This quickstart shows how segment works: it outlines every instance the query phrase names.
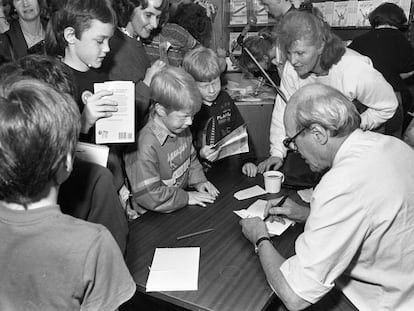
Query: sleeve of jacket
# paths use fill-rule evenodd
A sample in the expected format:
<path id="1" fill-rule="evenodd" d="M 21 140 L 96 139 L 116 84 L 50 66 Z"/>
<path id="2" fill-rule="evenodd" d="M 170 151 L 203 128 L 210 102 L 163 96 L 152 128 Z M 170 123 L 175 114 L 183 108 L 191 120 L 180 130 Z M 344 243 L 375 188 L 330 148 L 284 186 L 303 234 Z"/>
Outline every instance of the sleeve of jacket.
<path id="1" fill-rule="evenodd" d="M 286 104 L 279 95 L 277 95 L 274 106 L 271 120 L 270 131 L 270 156 L 274 156 L 282 158 L 286 157 L 287 149 L 283 145 L 283 140 L 286 136 L 284 124 L 284 115 Z M 295 84 L 292 78 L 290 80 L 290 76 L 294 77 L 295 73 L 293 67 L 287 62 L 284 68 L 284 71 L 282 77 L 280 89 L 288 100 L 295 91 Z"/>
<path id="2" fill-rule="evenodd" d="M 207 179 L 204 173 L 203 168 L 197 157 L 197 153 L 192 143 L 191 146 L 191 157 L 189 170 L 189 174 L 188 185 L 192 186 L 198 183 L 207 181 Z"/>
<path id="3" fill-rule="evenodd" d="M 138 146 L 146 146 L 138 151 L 127 153 L 125 157 L 125 164 L 126 170 L 132 189 L 132 199 L 140 206 L 145 209 L 159 212 L 168 213 L 186 206 L 188 203 L 188 193 L 184 190 L 178 187 L 168 187 L 162 182 L 159 170 L 159 166 L 157 153 L 154 147 L 149 143 L 146 144 L 141 138 Z"/>
<path id="4" fill-rule="evenodd" d="M 368 63 L 360 61 L 352 70 L 347 70 L 343 79 L 344 87 L 345 92 L 359 101 L 368 108 L 361 114 L 361 123 L 360 127 L 364 130 L 371 130 L 377 128 L 390 118 L 392 118 L 398 106 L 398 100 L 391 86 L 384 78 L 380 72 L 379 72 Z"/>

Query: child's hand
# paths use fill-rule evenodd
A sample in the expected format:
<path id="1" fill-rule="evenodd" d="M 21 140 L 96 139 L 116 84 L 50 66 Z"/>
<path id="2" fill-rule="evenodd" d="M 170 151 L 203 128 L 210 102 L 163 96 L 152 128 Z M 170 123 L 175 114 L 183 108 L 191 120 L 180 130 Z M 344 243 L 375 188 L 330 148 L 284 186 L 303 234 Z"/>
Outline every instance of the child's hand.
<path id="1" fill-rule="evenodd" d="M 215 149 L 214 149 L 213 145 L 204 145 L 200 150 L 200 156 L 205 159 L 207 159 L 210 161 L 214 161 L 218 158 L 219 154 L 219 151 Z"/>
<path id="2" fill-rule="evenodd" d="M 257 166 L 254 164 L 250 162 L 246 163 L 245 163 L 242 168 L 242 173 L 248 176 L 249 177 L 255 177 L 258 171 Z"/>
<path id="3" fill-rule="evenodd" d="M 151 83 L 153 76 L 160 71 L 166 67 L 166 63 L 160 60 L 156 60 L 146 71 L 146 73 L 143 82 L 149 87 Z"/>
<path id="4" fill-rule="evenodd" d="M 209 194 L 215 198 L 219 195 L 220 192 L 219 191 L 211 182 L 207 181 L 205 182 L 199 183 L 193 186 L 197 189 L 197 191 L 204 193 L 208 193 Z"/>
<path id="5" fill-rule="evenodd" d="M 215 197 L 214 197 L 208 193 L 204 192 L 192 191 L 190 191 L 188 192 L 189 198 L 188 204 L 191 205 L 199 205 L 203 207 L 207 207 L 205 203 L 214 203 L 215 199 Z"/>
<path id="6" fill-rule="evenodd" d="M 82 100 L 83 100 L 85 105 L 81 118 L 81 132 L 85 134 L 89 132 L 89 130 L 95 123 L 98 119 L 103 118 L 111 117 L 113 113 L 119 109 L 117 107 L 118 103 L 105 97 L 113 94 L 113 92 L 106 90 L 102 90 L 98 92 L 89 96 L 84 96 Z"/>

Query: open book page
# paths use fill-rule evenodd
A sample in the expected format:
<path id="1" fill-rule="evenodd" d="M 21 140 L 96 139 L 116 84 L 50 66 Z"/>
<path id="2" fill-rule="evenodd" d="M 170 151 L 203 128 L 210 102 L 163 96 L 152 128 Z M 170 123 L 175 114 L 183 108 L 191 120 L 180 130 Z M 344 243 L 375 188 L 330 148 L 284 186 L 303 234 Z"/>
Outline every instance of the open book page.
<path id="1" fill-rule="evenodd" d="M 96 144 L 117 143 L 129 143 L 135 141 L 135 84 L 131 81 L 109 81 L 102 83 L 94 83 L 94 90 L 95 93 L 101 90 L 109 90 L 113 92 L 113 95 L 108 96 L 109 99 L 118 102 L 118 111 L 108 118 L 101 118 L 96 123 L 95 128 Z"/>
<path id="2" fill-rule="evenodd" d="M 251 205 L 250 205 L 248 209 L 244 209 L 235 211 L 233 212 L 243 219 L 245 218 L 258 217 L 264 220 L 264 213 L 267 201 L 260 199 L 256 201 Z M 286 229 L 295 224 L 295 222 L 291 220 L 285 218 L 285 224 L 275 221 L 274 222 L 266 221 L 266 226 L 270 235 L 281 235 Z"/>
<path id="3" fill-rule="evenodd" d="M 247 125 L 243 124 L 224 137 L 218 142 L 215 145 L 215 149 L 220 153 L 216 161 L 232 155 L 234 155 L 249 152 L 248 138 L 247 129 Z M 207 157 L 207 160 L 212 161 L 211 157 Z"/>

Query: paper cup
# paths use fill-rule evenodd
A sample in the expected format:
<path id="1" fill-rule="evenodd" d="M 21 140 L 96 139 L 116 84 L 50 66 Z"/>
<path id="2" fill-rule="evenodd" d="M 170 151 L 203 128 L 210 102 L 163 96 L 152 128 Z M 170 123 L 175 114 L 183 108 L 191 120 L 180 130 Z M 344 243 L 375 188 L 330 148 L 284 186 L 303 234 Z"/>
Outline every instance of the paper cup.
<path id="1" fill-rule="evenodd" d="M 263 172 L 265 188 L 266 192 L 271 193 L 276 193 L 280 192 L 282 183 L 283 183 L 284 179 L 284 175 L 282 172 L 278 171 L 268 171 L 264 173 Z"/>

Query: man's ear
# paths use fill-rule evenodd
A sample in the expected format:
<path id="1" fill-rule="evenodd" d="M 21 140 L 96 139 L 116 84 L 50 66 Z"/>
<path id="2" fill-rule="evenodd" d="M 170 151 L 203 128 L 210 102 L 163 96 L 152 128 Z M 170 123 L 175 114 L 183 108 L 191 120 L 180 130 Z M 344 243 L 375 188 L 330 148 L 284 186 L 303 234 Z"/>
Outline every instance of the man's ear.
<path id="1" fill-rule="evenodd" d="M 75 30 L 73 27 L 66 27 L 64 30 L 63 34 L 65 39 L 68 43 L 69 44 L 73 44 L 77 38 L 76 39 Z"/>
<path id="2" fill-rule="evenodd" d="M 167 111 L 165 107 L 161 105 L 157 102 L 154 107 L 155 111 L 159 116 L 164 117 L 169 114 L 167 112 Z"/>
<path id="3" fill-rule="evenodd" d="M 310 127 L 310 131 L 312 136 L 313 135 L 314 140 L 321 145 L 325 145 L 327 143 L 329 138 L 329 134 L 328 130 L 323 127 L 319 124 L 313 124 Z"/>

